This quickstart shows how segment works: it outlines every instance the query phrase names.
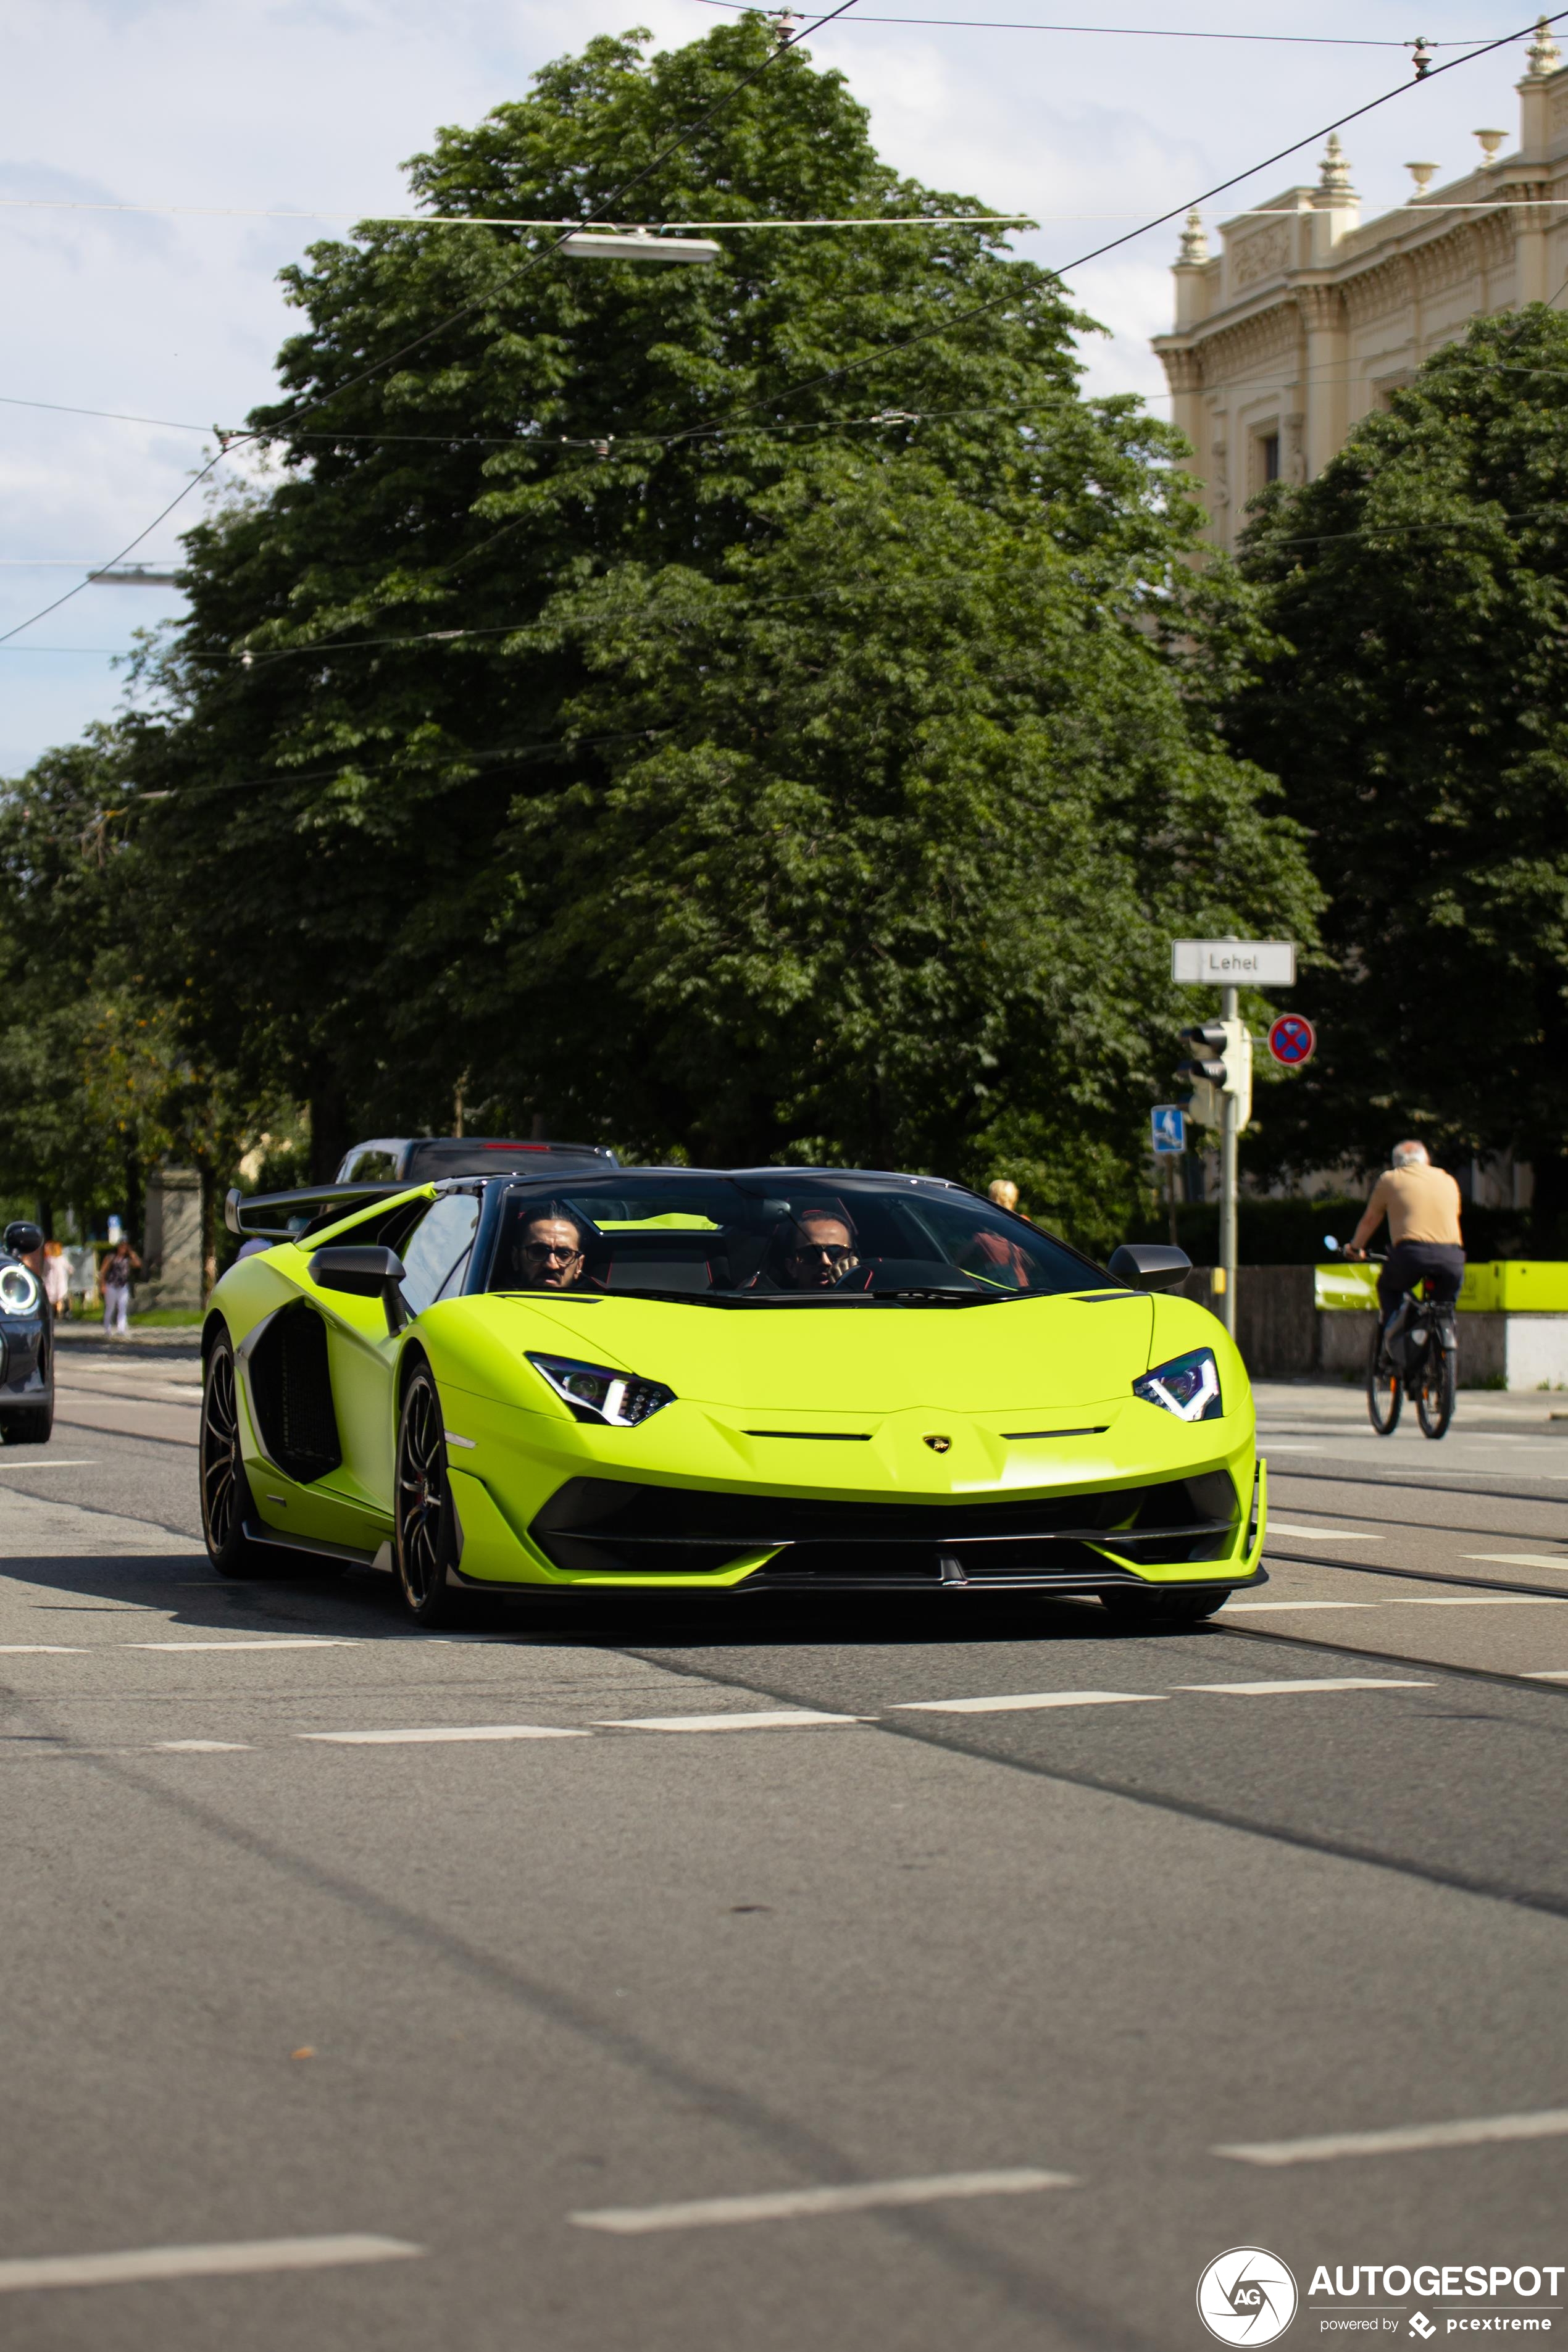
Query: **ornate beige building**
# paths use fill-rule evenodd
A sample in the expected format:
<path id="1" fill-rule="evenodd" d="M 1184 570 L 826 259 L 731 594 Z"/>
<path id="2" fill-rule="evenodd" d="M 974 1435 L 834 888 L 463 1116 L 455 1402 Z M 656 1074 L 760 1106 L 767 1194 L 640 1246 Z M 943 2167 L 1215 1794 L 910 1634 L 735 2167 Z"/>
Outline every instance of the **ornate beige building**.
<path id="1" fill-rule="evenodd" d="M 1483 160 L 1465 177 L 1431 188 L 1436 164 L 1410 163 L 1416 192 L 1408 205 L 1363 224 L 1338 139 L 1331 136 L 1317 185 L 1292 187 L 1219 226 L 1221 251 L 1211 257 L 1199 215 L 1190 214 L 1175 267 L 1175 329 L 1154 341 L 1173 394 L 1173 422 L 1193 445 L 1216 544 L 1229 548 L 1243 526 L 1247 501 L 1274 478 L 1302 482 L 1320 471 L 1361 418 L 1385 404 L 1433 350 L 1460 334 L 1471 318 L 1562 293 L 1568 279 L 1568 74 L 1542 18 L 1521 83 L 1519 151 L 1503 157 L 1504 131 L 1478 130 Z"/>

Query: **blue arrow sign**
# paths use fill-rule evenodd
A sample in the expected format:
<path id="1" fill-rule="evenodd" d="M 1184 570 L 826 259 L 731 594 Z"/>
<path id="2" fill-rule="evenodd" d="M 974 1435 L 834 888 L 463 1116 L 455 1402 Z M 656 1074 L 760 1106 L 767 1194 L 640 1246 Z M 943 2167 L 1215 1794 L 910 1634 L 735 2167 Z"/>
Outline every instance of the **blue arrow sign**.
<path id="1" fill-rule="evenodd" d="M 1151 1112 L 1152 1150 L 1156 1156 L 1172 1156 L 1183 1154 L 1186 1151 L 1185 1115 L 1182 1106 L 1155 1106 Z"/>

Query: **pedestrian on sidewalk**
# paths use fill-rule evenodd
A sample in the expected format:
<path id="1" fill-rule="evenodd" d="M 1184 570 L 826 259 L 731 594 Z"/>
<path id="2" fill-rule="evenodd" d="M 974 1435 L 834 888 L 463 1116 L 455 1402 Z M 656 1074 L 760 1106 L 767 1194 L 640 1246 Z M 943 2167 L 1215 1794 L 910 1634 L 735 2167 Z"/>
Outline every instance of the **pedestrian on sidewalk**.
<path id="1" fill-rule="evenodd" d="M 70 1270 L 62 1244 L 56 1239 L 45 1243 L 43 1270 L 44 1289 L 56 1320 L 66 1313 L 69 1296 Z"/>
<path id="2" fill-rule="evenodd" d="M 128 1336 L 128 1315 L 133 1273 L 141 1270 L 142 1262 L 126 1240 L 122 1239 L 103 1261 L 99 1273 L 99 1283 L 103 1300 L 103 1328 L 110 1336 Z"/>

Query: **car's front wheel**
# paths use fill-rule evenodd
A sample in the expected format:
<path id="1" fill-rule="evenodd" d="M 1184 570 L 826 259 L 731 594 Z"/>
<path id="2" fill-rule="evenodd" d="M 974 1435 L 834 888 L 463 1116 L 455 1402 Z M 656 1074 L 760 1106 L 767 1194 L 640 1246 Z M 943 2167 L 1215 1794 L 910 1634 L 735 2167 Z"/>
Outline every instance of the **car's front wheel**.
<path id="1" fill-rule="evenodd" d="M 450 1591 L 447 1571 L 457 1564 L 457 1526 L 447 1468 L 447 1453 L 440 1402 L 432 1374 L 422 1365 L 407 1381 L 399 1417 L 396 1455 L 394 1556 L 398 1587 L 407 1613 L 423 1626 L 453 1623 L 462 1613 L 462 1596 Z"/>
<path id="2" fill-rule="evenodd" d="M 1110 1614 L 1127 1630 L 1168 1631 L 1202 1622 L 1215 1613 L 1231 1595 L 1228 1589 L 1218 1591 L 1132 1591 L 1123 1587 L 1103 1590 L 1099 1597 Z"/>
<path id="3" fill-rule="evenodd" d="M 207 1356 L 204 1386 L 199 1452 L 203 1533 L 210 1562 L 220 1575 L 239 1578 L 276 1573 L 276 1559 L 246 1534 L 246 1520 L 253 1516 L 254 1507 L 241 1452 L 237 1378 L 233 1345 L 226 1330 L 216 1338 Z"/>

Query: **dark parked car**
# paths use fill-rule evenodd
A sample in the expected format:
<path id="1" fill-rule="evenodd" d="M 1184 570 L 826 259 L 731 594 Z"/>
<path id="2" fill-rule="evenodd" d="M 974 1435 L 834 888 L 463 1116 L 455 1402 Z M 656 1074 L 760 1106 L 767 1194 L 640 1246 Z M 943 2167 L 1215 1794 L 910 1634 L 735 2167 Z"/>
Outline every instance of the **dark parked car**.
<path id="1" fill-rule="evenodd" d="M 54 1406 L 52 1318 L 40 1279 L 21 1258 L 9 1250 L 0 1249 L 0 1441 L 8 1445 L 47 1443 L 51 1435 Z"/>
<path id="2" fill-rule="evenodd" d="M 490 1176 L 507 1173 L 550 1175 L 557 1165 L 583 1176 L 594 1164 L 615 1170 L 619 1164 L 616 1153 L 606 1148 L 569 1142 L 527 1141 L 483 1137 L 378 1138 L 353 1145 L 339 1166 L 338 1184 L 394 1182 L 409 1184 L 458 1176 Z"/>

